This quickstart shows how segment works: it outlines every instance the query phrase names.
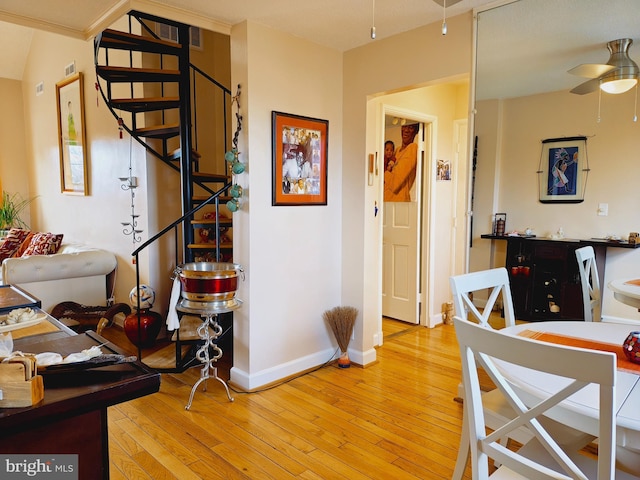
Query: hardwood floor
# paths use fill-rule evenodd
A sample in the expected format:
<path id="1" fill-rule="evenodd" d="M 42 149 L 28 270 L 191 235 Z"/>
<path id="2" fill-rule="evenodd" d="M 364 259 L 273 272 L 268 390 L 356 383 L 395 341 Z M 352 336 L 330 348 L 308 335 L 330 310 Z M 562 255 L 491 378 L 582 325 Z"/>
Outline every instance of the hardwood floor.
<path id="1" fill-rule="evenodd" d="M 378 362 L 366 368 L 354 367 L 343 369 L 328 365 L 278 386 L 256 393 L 233 392 L 236 401 L 230 403 L 221 384 L 210 380 L 206 393 L 199 388 L 190 411 L 184 409 L 192 386 L 199 377 L 199 369 L 192 369 L 182 374 L 162 374 L 161 392 L 109 408 L 109 441 L 112 479 L 329 479 L 450 479 L 456 459 L 463 406 L 454 400 L 460 378 L 460 365 L 453 325 L 444 325 L 432 329 L 384 320 L 385 344 L 377 350 Z M 465 478 L 472 478 L 468 468 Z"/>

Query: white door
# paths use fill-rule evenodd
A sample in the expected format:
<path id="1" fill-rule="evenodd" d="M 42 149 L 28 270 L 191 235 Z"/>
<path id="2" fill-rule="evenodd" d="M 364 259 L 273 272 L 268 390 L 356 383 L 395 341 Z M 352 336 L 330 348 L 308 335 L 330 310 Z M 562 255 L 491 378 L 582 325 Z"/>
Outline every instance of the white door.
<path id="1" fill-rule="evenodd" d="M 382 315 L 414 324 L 419 324 L 419 307 L 418 303 L 419 293 L 420 257 L 419 253 L 420 223 L 420 206 L 423 149 L 422 132 L 422 127 L 415 140 L 418 145 L 416 181 L 411 196 L 411 201 L 393 202 L 383 202 L 383 255 L 382 288 Z"/>

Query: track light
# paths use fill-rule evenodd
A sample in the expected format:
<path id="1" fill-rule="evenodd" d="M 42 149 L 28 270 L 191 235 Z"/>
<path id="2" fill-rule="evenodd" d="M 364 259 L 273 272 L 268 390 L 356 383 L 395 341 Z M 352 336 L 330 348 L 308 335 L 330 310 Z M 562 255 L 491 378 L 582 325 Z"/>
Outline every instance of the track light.
<path id="1" fill-rule="evenodd" d="M 376 37 L 375 16 L 375 0 L 372 0 L 372 24 L 370 32 L 371 39 L 374 40 Z"/>

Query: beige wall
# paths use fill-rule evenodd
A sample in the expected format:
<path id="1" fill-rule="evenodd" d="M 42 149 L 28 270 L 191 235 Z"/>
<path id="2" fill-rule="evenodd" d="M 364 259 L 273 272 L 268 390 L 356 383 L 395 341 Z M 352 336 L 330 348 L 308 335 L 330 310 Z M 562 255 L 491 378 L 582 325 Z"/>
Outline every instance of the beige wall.
<path id="1" fill-rule="evenodd" d="M 31 197 L 27 174 L 28 160 L 27 147 L 24 130 L 24 110 L 22 98 L 22 81 L 0 78 L 0 104 L 4 113 L 0 118 L 0 159 L 0 183 L 2 190 L 11 195 L 18 193 L 22 198 L 27 199 Z M 22 215 L 22 220 L 29 225 L 30 217 L 28 209 Z"/>
<path id="2" fill-rule="evenodd" d="M 128 293 L 135 285 L 135 268 L 132 264 L 130 255 L 134 248 L 130 236 L 123 235 L 121 223 L 130 220 L 130 196 L 120 188 L 118 177 L 127 176 L 130 145 L 128 139 L 119 139 L 116 121 L 100 99 L 96 106 L 95 77 L 93 59 L 93 43 L 40 31 L 35 30 L 22 84 L 24 108 L 24 129 L 27 145 L 27 158 L 20 170 L 20 178 L 28 181 L 31 195 L 38 196 L 31 209 L 31 229 L 64 233 L 64 241 L 83 243 L 113 251 L 118 258 L 116 301 L 128 302 Z M 57 136 L 56 83 L 64 79 L 64 67 L 72 61 L 76 62 L 77 71 L 84 73 L 85 113 L 89 196 L 63 195 L 60 190 L 58 141 Z M 146 195 L 146 169 L 144 151 L 135 142 L 131 145 L 134 173 L 140 180 L 136 198 L 136 211 L 141 214 L 140 220 L 144 238 L 149 234 Z M 143 260 L 140 265 L 142 281 L 155 285 L 147 276 L 148 260 Z M 44 94 L 35 97 L 35 84 L 44 81 Z M 160 312 L 166 307 L 159 301 L 157 307 Z"/>
<path id="3" fill-rule="evenodd" d="M 345 127 L 343 150 L 343 227 L 342 302 L 361 309 L 363 315 L 357 321 L 355 338 L 365 364 L 375 358 L 374 346 L 380 341 L 380 217 L 373 216 L 375 202 L 381 203 L 380 190 L 366 186 L 366 164 L 367 154 L 383 148 L 375 129 L 376 121 L 375 114 L 368 114 L 367 101 L 371 98 L 390 93 L 444 82 L 469 73 L 471 58 L 471 14 L 448 18 L 449 32 L 447 36 L 442 37 L 439 23 L 425 26 L 381 41 L 377 40 L 344 54 L 343 119 Z M 434 289 L 426 307 L 428 317 L 439 314 L 441 301 Z M 434 154 L 448 156 L 452 151 L 450 138 L 441 140 Z M 450 114 L 448 122 L 441 122 L 450 133 L 453 126 L 449 123 L 454 116 Z M 435 288 L 433 277 L 429 283 Z M 455 104 L 449 108 L 455 111 Z M 440 285 L 447 284 L 440 279 Z"/>
<path id="4" fill-rule="evenodd" d="M 598 94 L 583 96 L 562 92 L 531 96 L 497 102 L 488 102 L 478 108 L 476 119 L 479 137 L 478 172 L 476 190 L 483 201 L 475 208 L 477 225 L 474 229 L 474 266 L 490 266 L 490 241 L 478 239 L 481 233 L 490 233 L 490 219 L 495 212 L 507 212 L 507 230 L 523 230 L 530 226 L 538 236 L 548 236 L 562 227 L 568 238 L 588 238 L 615 235 L 626 238 L 629 232 L 640 229 L 640 217 L 637 212 L 640 171 L 638 167 L 638 153 L 640 149 L 640 127 L 633 119 L 634 91 L 619 95 L 602 95 L 601 120 L 598 124 Z M 576 204 L 543 204 L 538 201 L 538 171 L 541 152 L 541 139 L 566 137 L 586 135 L 589 172 L 584 202 Z M 640 250 L 608 248 L 605 275 L 603 316 L 637 318 L 638 313 L 614 300 L 605 285 L 610 279 L 636 276 L 640 260 Z M 495 242 L 494 264 L 504 264 L 504 242 Z M 598 203 L 608 203 L 609 216 L 598 216 Z"/>
<path id="5" fill-rule="evenodd" d="M 254 23 L 244 23 L 233 28 L 232 36 L 232 85 L 242 84 L 241 112 L 244 126 L 239 147 L 241 161 L 247 162 L 247 173 L 238 178 L 243 186 L 246 203 L 234 216 L 234 260 L 246 266 L 246 280 L 242 282 L 237 296 L 246 302 L 234 315 L 234 365 L 231 375 L 232 380 L 246 388 L 254 388 L 326 362 L 335 352 L 335 341 L 321 315 L 324 311 L 341 304 L 341 222 L 343 202 L 342 183 L 342 104 L 342 53 Z M 272 137 L 271 122 L 272 110 L 328 120 L 328 200 L 326 206 L 272 206 Z"/>

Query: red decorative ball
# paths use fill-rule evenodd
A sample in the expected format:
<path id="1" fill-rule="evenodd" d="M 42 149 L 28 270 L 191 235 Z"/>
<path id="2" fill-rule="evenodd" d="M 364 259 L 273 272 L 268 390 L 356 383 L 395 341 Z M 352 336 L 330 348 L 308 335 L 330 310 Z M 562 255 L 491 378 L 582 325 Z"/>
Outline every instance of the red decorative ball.
<path id="1" fill-rule="evenodd" d="M 632 331 L 625 340 L 623 344 L 623 350 L 626 357 L 632 362 L 640 364 L 640 331 Z"/>
<path id="2" fill-rule="evenodd" d="M 123 323 L 124 331 L 127 337 L 135 346 L 144 348 L 153 346 L 162 326 L 162 318 L 160 314 L 146 309 L 140 309 L 140 328 L 138 328 L 138 312 L 134 311 L 126 317 Z"/>

